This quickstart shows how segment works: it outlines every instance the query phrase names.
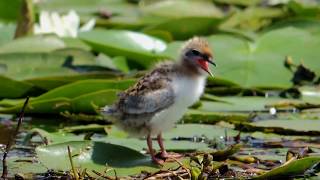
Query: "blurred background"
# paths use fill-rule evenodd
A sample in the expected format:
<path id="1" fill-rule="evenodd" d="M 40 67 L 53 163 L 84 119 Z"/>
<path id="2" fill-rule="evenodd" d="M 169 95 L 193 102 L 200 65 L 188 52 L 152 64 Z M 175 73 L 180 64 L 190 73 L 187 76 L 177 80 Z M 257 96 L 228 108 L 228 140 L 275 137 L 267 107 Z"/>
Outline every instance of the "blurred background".
<path id="1" fill-rule="evenodd" d="M 117 98 L 117 94 L 130 86 L 148 70 L 160 61 L 177 59 L 179 50 L 184 41 L 195 36 L 204 36 L 212 48 L 217 67 L 212 67 L 213 76 L 208 79 L 206 90 L 200 101 L 192 106 L 179 125 L 172 133 L 165 136 L 169 149 L 179 151 L 189 151 L 212 148 L 223 148 L 236 142 L 249 142 L 247 148 L 261 153 L 261 146 L 270 148 L 262 159 L 272 156 L 278 160 L 283 160 L 288 149 L 306 147 L 306 143 L 319 153 L 320 116 L 320 2 L 316 0 L 80 0 L 0 0 L 0 143 L 5 144 L 16 126 L 16 115 L 21 109 L 26 97 L 31 97 L 25 112 L 27 116 L 22 128 L 23 133 L 18 141 L 17 146 L 32 148 L 31 152 L 21 151 L 27 157 L 37 155 L 42 165 L 35 163 L 23 163 L 12 169 L 11 173 L 45 173 L 47 168 L 65 170 L 69 168 L 67 158 L 56 161 L 65 163 L 53 163 L 60 155 L 50 157 L 54 152 L 66 147 L 66 143 L 76 140 L 81 144 L 70 144 L 77 147 L 87 146 L 85 137 L 120 145 L 140 151 L 146 147 L 142 140 L 127 140 L 125 134 L 111 125 L 105 126 L 111 123 L 99 115 L 98 110 L 101 106 L 109 105 Z M 122 176 L 136 174 L 145 168 L 145 164 L 136 169 L 128 168 L 120 163 L 115 165 Z M 88 158 L 83 167 L 102 168 L 101 162 Z M 32 138 L 36 133 L 46 139 L 47 143 L 56 145 L 55 148 L 40 146 L 41 140 Z M 12 155 L 11 160 L 20 156 L 17 150 Z M 299 146 L 293 144 L 302 137 L 309 140 L 298 141 Z M 176 141 L 176 137 L 184 137 L 188 140 Z M 94 147 L 106 148 L 106 144 L 100 145 L 95 144 Z M 280 148 L 279 153 L 274 152 L 274 147 Z M 290 145 L 282 143 L 284 139 L 288 140 Z M 300 137 L 294 139 L 292 135 Z M 275 163 L 273 167 L 280 165 Z"/>

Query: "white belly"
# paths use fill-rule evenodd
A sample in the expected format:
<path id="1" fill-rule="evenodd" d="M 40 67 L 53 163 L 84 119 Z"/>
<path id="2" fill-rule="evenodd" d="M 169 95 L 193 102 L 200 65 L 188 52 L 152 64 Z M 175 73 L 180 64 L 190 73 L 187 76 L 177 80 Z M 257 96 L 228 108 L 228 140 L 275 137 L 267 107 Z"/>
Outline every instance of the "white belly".
<path id="1" fill-rule="evenodd" d="M 168 108 L 160 112 L 152 118 L 150 123 L 151 127 L 151 134 L 155 135 L 161 132 L 171 129 L 177 121 L 179 121 L 188 109 L 188 107 L 194 104 L 200 97 L 204 90 L 205 84 L 205 77 L 200 77 L 196 79 L 187 78 L 173 79 L 173 86 L 175 94 L 175 99 L 173 104 Z"/>

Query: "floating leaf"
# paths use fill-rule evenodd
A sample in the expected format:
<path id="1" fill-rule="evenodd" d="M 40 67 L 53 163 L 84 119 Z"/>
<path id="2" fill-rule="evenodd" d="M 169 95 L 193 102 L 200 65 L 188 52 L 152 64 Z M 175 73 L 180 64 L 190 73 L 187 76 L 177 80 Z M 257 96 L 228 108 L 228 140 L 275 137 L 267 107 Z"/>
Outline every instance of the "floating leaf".
<path id="1" fill-rule="evenodd" d="M 4 44 L 8 42 L 13 39 L 15 31 L 16 26 L 13 24 L 4 24 L 0 23 L 0 35 L 1 33 L 0 40 L 0 47 Z"/>
<path id="2" fill-rule="evenodd" d="M 83 80 L 63 86 L 59 87 L 30 100 L 30 102 L 26 109 L 26 113 L 42 114 L 46 113 L 51 114 L 58 114 L 62 112 L 68 111 L 72 113 L 96 113 L 95 107 L 101 107 L 112 103 L 116 100 L 118 91 L 127 88 L 135 82 L 135 80 L 125 80 L 121 81 L 107 80 Z M 23 100 L 11 101 L 5 100 L 2 104 L 9 107 L 0 109 L 0 112 L 5 113 L 17 113 L 23 104 Z"/>
<path id="3" fill-rule="evenodd" d="M 82 169 L 86 168 L 90 171 L 93 170 L 100 171 L 104 170 L 107 166 L 115 169 L 118 176 L 124 176 L 133 175 L 141 172 L 142 170 L 147 171 L 155 171 L 157 168 L 151 161 L 149 157 L 142 154 L 137 151 L 131 149 L 126 147 L 103 142 L 77 141 L 68 142 L 59 144 L 55 144 L 47 146 L 41 146 L 36 148 L 37 155 L 41 163 L 45 166 L 50 169 L 61 170 L 69 170 L 71 169 L 67 152 L 67 146 L 70 146 L 74 164 L 76 168 L 80 168 Z"/>
<path id="4" fill-rule="evenodd" d="M 286 55 L 290 55 L 295 59 L 299 59 L 303 58 L 304 63 L 307 67 L 311 67 L 312 71 L 316 72 L 320 72 L 320 66 L 317 61 L 314 60 L 314 57 L 320 56 L 319 52 L 314 49 L 316 47 L 320 45 L 320 35 L 314 35 L 304 30 L 293 28 L 285 28 L 283 29 L 275 30 L 264 34 L 253 43 L 241 40 L 230 36 L 218 35 L 209 37 L 209 42 L 215 50 L 216 54 L 215 58 L 219 67 L 213 70 L 217 76 L 231 81 L 236 82 L 242 86 L 247 87 L 253 86 L 258 87 L 286 87 L 290 86 L 291 73 L 284 68 L 283 64 L 283 60 Z M 301 44 L 305 44 L 305 48 L 301 48 Z M 269 53 L 271 49 L 273 53 Z"/>
<path id="5" fill-rule="evenodd" d="M 267 128 L 270 127 L 279 127 L 290 130 L 288 129 L 299 131 L 318 131 L 320 134 L 320 131 L 318 127 L 320 127 L 320 121 L 316 120 L 282 120 L 276 119 L 278 120 L 265 120 L 252 123 L 253 125 Z"/>
<path id="6" fill-rule="evenodd" d="M 96 51 L 105 53 L 112 56 L 124 56 L 128 57 L 143 66 L 147 67 L 157 62 L 154 60 L 164 58 L 164 57 L 158 54 L 166 49 L 166 44 L 160 40 L 144 34 L 130 31 L 120 30 L 108 30 L 96 29 L 89 32 L 85 32 L 80 34 L 80 38 L 86 42 Z"/>
<path id="7" fill-rule="evenodd" d="M 227 96 L 225 97 L 219 97 L 218 101 L 214 102 L 210 101 L 202 101 L 202 106 L 197 110 L 216 112 L 245 112 L 260 111 L 269 112 L 269 108 L 276 107 L 272 105 L 274 104 L 279 103 L 302 103 L 303 101 L 296 99 L 289 99 L 272 97 L 268 98 L 262 97 L 251 97 L 249 96 L 245 97 L 241 97 Z M 292 106 L 288 106 L 286 107 L 282 107 L 282 109 L 292 109 Z"/>
<path id="8" fill-rule="evenodd" d="M 194 110 L 189 110 L 184 116 L 182 120 L 185 123 L 196 123 L 211 124 L 215 124 L 221 121 L 234 122 L 244 122 L 249 121 L 249 116 L 245 114 L 235 113 L 217 113 L 204 111 Z"/>
<path id="9" fill-rule="evenodd" d="M 78 97 L 78 96 L 102 90 L 114 89 L 123 90 L 127 88 L 135 82 L 136 81 L 132 79 L 124 80 L 102 80 L 94 79 L 92 80 L 85 80 L 79 81 L 59 87 L 48 92 L 36 98 L 38 100 L 50 99 L 59 97 L 74 98 Z"/>
<path id="10" fill-rule="evenodd" d="M 281 166 L 273 169 L 268 172 L 259 176 L 252 178 L 255 179 L 274 179 L 288 177 L 293 177 L 299 175 L 303 175 L 305 172 L 306 171 L 316 164 L 320 162 L 320 157 L 307 157 L 301 159 L 295 160 L 288 162 Z"/>
<path id="11" fill-rule="evenodd" d="M 97 110 L 96 107 L 102 107 L 108 105 L 110 105 L 116 101 L 118 97 L 117 94 L 121 91 L 117 90 L 100 90 L 102 91 L 98 91 L 82 95 L 79 96 L 73 99 L 72 100 L 73 109 L 72 112 L 79 113 L 96 113 Z"/>
<path id="12" fill-rule="evenodd" d="M 41 36 L 33 36 L 25 37 L 17 39 L 14 40 L 1 46 L 0 47 L 0 53 L 25 53 L 46 52 L 50 52 L 57 49 L 63 48 L 66 46 L 65 45 L 64 41 L 55 36 L 51 35 L 45 35 Z"/>
<path id="13" fill-rule="evenodd" d="M 86 65 L 90 66 L 95 65 L 95 62 L 91 59 L 81 57 L 74 54 L 74 50 L 69 53 L 64 52 L 48 53 L 16 53 L 0 54 L 0 74 L 17 80 L 36 78 L 43 77 L 63 75 L 70 75 L 80 73 L 73 69 L 65 66 L 65 63 L 70 60 L 72 60 L 72 64 L 80 66 L 81 65 Z"/>
<path id="14" fill-rule="evenodd" d="M 23 0 L 12 0 L 11 2 L 10 0 L 10 5 L 8 7 L 8 2 L 4 1 L 0 1 L 0 16 L 2 21 L 10 21 L 15 22 L 17 19 L 19 15 L 21 9 L 22 1 Z"/>
<path id="15" fill-rule="evenodd" d="M 153 3 L 147 2 L 141 3 L 141 6 L 142 12 L 150 16 L 154 16 L 170 18 L 192 17 L 208 17 L 215 18 L 219 17 L 219 18 L 223 16 L 222 12 L 212 3 L 209 1 L 193 1 L 183 0 L 175 1 L 166 0 L 162 1 L 153 1 Z"/>
<path id="16" fill-rule="evenodd" d="M 1 88 L 0 89 L 0 98 L 17 98 L 22 97 L 28 94 L 28 93 L 32 93 L 33 90 L 36 90 L 32 84 L 30 83 L 17 81 L 4 77 L 0 75 Z"/>
<path id="17" fill-rule="evenodd" d="M 236 129 L 249 132 L 260 131 L 266 133 L 272 133 L 284 135 L 302 135 L 315 136 L 319 136 L 320 132 L 318 127 L 320 126 L 320 122 L 317 120 L 265 120 L 261 121 L 255 122 L 249 124 L 247 123 L 237 123 L 236 125 Z"/>
<path id="18" fill-rule="evenodd" d="M 214 0 L 214 2 L 225 4 L 234 5 L 249 6 L 251 6 L 259 4 L 262 1 L 258 0 L 253 0 L 249 1 L 245 0 Z"/>
<path id="19" fill-rule="evenodd" d="M 294 0 L 295 1 L 290 1 L 288 4 L 288 6 L 293 12 L 299 16 L 306 17 L 310 17 L 312 18 L 317 17 L 320 12 L 320 6 L 317 2 L 311 3 L 313 2 L 307 3 L 305 3 Z"/>
<path id="20" fill-rule="evenodd" d="M 265 32 L 272 30 L 288 27 L 293 27 L 302 29 L 307 30 L 312 33 L 320 33 L 320 20 L 316 19 L 304 18 L 292 18 L 290 19 L 286 19 L 275 23 L 270 26 L 265 28 L 264 31 Z"/>
<path id="21" fill-rule="evenodd" d="M 283 10 L 279 8 L 270 8 L 254 7 L 250 7 L 242 11 L 238 11 L 231 16 L 230 18 L 223 22 L 220 26 L 221 29 L 239 29 L 254 31 L 258 30 L 272 23 L 272 20 L 278 18 L 278 19 L 286 15 L 284 10 Z"/>
<path id="22" fill-rule="evenodd" d="M 171 19 L 152 26 L 150 26 L 144 29 L 146 33 L 154 31 L 160 31 L 169 32 L 174 38 L 179 40 L 181 39 L 185 39 L 190 38 L 196 35 L 207 35 L 214 31 L 216 27 L 216 26 L 219 22 L 219 20 L 211 17 L 187 17 L 183 18 Z"/>
<path id="23" fill-rule="evenodd" d="M 30 83 L 45 90 L 50 90 L 58 87 L 61 86 L 81 80 L 98 79 L 113 79 L 120 76 L 121 74 L 110 72 L 102 72 L 98 73 L 91 73 L 79 74 L 63 76 L 58 76 L 42 77 L 29 79 L 24 81 L 25 82 Z"/>

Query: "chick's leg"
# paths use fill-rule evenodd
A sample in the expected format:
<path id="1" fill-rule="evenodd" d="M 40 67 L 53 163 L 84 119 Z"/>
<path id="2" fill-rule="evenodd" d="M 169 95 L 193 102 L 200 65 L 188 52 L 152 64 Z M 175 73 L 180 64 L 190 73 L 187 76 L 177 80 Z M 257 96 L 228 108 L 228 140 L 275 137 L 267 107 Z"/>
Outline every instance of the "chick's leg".
<path id="1" fill-rule="evenodd" d="M 165 159 L 168 158 L 179 158 L 183 155 L 180 154 L 174 153 L 168 153 L 165 148 L 163 142 L 162 133 L 159 133 L 157 137 L 157 139 L 161 152 L 160 156 Z"/>
<path id="2" fill-rule="evenodd" d="M 152 159 L 152 161 L 156 163 L 157 164 L 161 165 L 165 162 L 161 159 L 159 159 L 155 157 L 155 154 L 152 147 L 152 139 L 150 133 L 147 137 L 147 141 L 148 149 Z"/>

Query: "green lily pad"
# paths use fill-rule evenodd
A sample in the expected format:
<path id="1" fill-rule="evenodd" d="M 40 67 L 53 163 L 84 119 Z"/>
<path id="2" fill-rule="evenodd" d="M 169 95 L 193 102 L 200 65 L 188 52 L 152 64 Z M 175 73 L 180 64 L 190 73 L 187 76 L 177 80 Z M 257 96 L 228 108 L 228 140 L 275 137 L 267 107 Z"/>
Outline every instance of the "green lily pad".
<path id="1" fill-rule="evenodd" d="M 17 98 L 22 97 L 35 90 L 33 85 L 30 83 L 25 82 L 17 81 L 4 77 L 0 75 L 1 88 L 0 89 L 0 98 Z"/>
<path id="2" fill-rule="evenodd" d="M 305 65 L 315 72 L 319 72 L 320 65 L 313 58 L 320 56 L 319 52 L 314 49 L 316 47 L 320 45 L 320 35 L 314 35 L 307 31 L 295 28 L 285 28 L 268 32 L 259 37 L 254 43 L 251 43 L 231 36 L 219 35 L 209 37 L 209 41 L 216 53 L 215 58 L 219 67 L 211 70 L 220 77 L 237 83 L 245 87 L 289 87 L 291 84 L 290 80 L 292 75 L 288 70 L 284 68 L 283 62 L 286 55 L 290 55 L 296 59 L 303 59 Z M 301 48 L 301 44 L 305 44 L 305 48 Z"/>
<path id="3" fill-rule="evenodd" d="M 91 80 L 83 80 L 79 81 L 56 88 L 36 98 L 38 100 L 42 100 L 55 98 L 60 97 L 71 98 L 75 98 L 81 95 L 87 94 L 88 93 L 92 93 L 101 90 L 116 89 L 120 90 L 124 90 L 126 89 L 136 81 L 132 79 L 124 80 L 107 80 L 97 79 L 93 79 Z"/>
<path id="4" fill-rule="evenodd" d="M 78 166 L 87 163 L 91 163 L 99 165 L 103 167 L 107 165 L 111 166 L 120 167 L 124 167 L 150 164 L 148 157 L 143 155 L 138 152 L 125 147 L 120 146 L 107 143 L 100 142 L 80 141 L 73 141 L 59 144 L 55 144 L 47 146 L 37 147 L 36 151 L 41 162 L 48 167 L 55 169 L 66 170 L 71 169 L 69 163 L 60 163 L 63 162 L 68 162 L 69 160 L 67 154 L 67 146 L 70 145 L 72 153 L 75 158 L 73 158 L 74 163 Z M 52 159 L 57 159 L 53 163 Z M 46 154 L 50 152 L 51 155 Z"/>
<path id="5" fill-rule="evenodd" d="M 262 2 L 259 0 L 253 0 L 249 1 L 245 0 L 215 0 L 215 2 L 225 4 L 234 5 L 249 6 L 253 6 L 258 4 Z"/>
<path id="6" fill-rule="evenodd" d="M 96 113 L 96 108 L 112 104 L 116 100 L 118 91 L 126 89 L 136 81 L 128 79 L 128 80 L 117 81 L 111 80 L 86 80 L 80 81 L 56 88 L 35 98 L 31 98 L 29 104 L 26 109 L 26 113 L 37 114 L 58 114 L 62 112 L 68 111 L 72 113 Z M 0 112 L 5 113 L 18 113 L 23 105 L 23 100 L 17 100 L 11 101 L 5 100 L 2 104 L 8 107 L 0 109 Z"/>
<path id="7" fill-rule="evenodd" d="M 100 90 L 102 91 L 98 91 L 82 95 L 79 96 L 73 99 L 72 100 L 73 109 L 72 112 L 79 113 L 94 113 L 98 110 L 95 108 L 99 107 L 102 107 L 106 105 L 109 105 L 115 102 L 115 99 L 116 101 L 118 97 L 117 94 L 121 91 L 117 90 Z"/>
<path id="8" fill-rule="evenodd" d="M 142 3 L 141 9 L 143 13 L 144 13 L 150 16 L 154 16 L 170 18 L 191 17 L 220 17 L 224 16 L 220 9 L 216 8 L 214 4 L 209 1 L 193 1 L 183 0 L 175 1 L 165 0 L 163 1 L 158 1 L 148 2 Z"/>
<path id="9" fill-rule="evenodd" d="M 281 102 L 290 103 L 298 103 L 298 102 L 302 103 L 303 101 L 295 99 L 289 99 L 273 97 L 268 98 L 262 97 L 240 97 L 230 96 L 228 97 L 219 97 L 216 102 L 210 101 L 202 101 L 202 105 L 198 110 L 214 112 L 242 112 L 263 111 L 269 111 L 270 107 L 273 107 L 272 104 L 281 103 Z M 293 108 L 289 106 L 287 107 L 283 107 L 284 109 L 286 108 L 291 109 Z"/>
<path id="10" fill-rule="evenodd" d="M 307 136 L 305 135 L 312 136 L 319 136 L 320 134 L 319 128 L 320 122 L 317 120 L 281 120 L 277 119 L 275 120 L 266 120 L 250 123 L 236 123 L 236 129 L 246 132 L 251 132 L 260 131 L 266 133 L 272 133 L 284 135 L 288 135 Z"/>
<path id="11" fill-rule="evenodd" d="M 250 7 L 242 11 L 238 11 L 225 21 L 219 26 L 222 29 L 242 29 L 248 31 L 255 31 L 260 29 L 270 24 L 271 24 L 273 19 L 278 18 L 278 19 L 286 15 L 285 11 L 283 9 L 277 8 L 270 8 L 254 7 Z"/>
<path id="12" fill-rule="evenodd" d="M 91 59 L 86 58 L 77 56 L 81 54 L 74 54 L 77 52 L 73 51 L 65 52 L 43 53 L 12 53 L 0 54 L 0 74 L 17 80 L 36 78 L 43 77 L 65 75 L 80 74 L 73 67 L 84 65 L 90 66 L 95 65 L 95 62 Z M 66 62 L 71 63 L 71 67 L 66 67 Z"/>
<path id="13" fill-rule="evenodd" d="M 312 168 L 312 166 L 320 162 L 320 157 L 307 157 L 301 159 L 290 161 L 292 162 L 288 162 L 281 166 L 267 172 L 266 173 L 256 177 L 253 177 L 253 179 L 273 179 L 287 177 L 293 177 L 297 175 L 303 175 L 305 171 L 311 168 Z"/>
<path id="14" fill-rule="evenodd" d="M 40 98 L 39 99 L 35 98 L 31 99 L 25 111 L 26 113 L 33 114 L 59 114 L 67 111 L 73 113 L 81 113 L 96 114 L 97 109 L 95 108 L 112 104 L 116 100 L 117 96 L 118 90 L 109 89 L 109 90 L 96 91 L 96 92 L 84 94 L 85 95 L 80 95 L 74 98 L 66 98 L 61 96 L 57 97 L 47 98 L 44 99 Z M 0 113 L 18 113 L 23 105 L 22 101 L 18 101 L 16 102 L 12 102 L 14 106 L 10 106 L 5 108 L 0 109 Z"/>
<path id="15" fill-rule="evenodd" d="M 12 0 L 14 1 L 10 1 L 10 5 L 8 7 L 8 2 L 4 1 L 0 1 L 0 16 L 2 21 L 5 21 L 10 22 L 8 21 L 14 22 L 16 21 L 19 15 L 21 7 L 23 1 L 21 0 Z"/>
<path id="16" fill-rule="evenodd" d="M 320 121 L 316 120 L 280 120 L 276 119 L 278 120 L 265 120 L 252 123 L 253 125 L 263 127 L 280 127 L 286 129 L 290 129 L 298 131 L 318 131 L 320 135 L 320 131 L 319 129 L 320 125 Z"/>
<path id="17" fill-rule="evenodd" d="M 76 81 L 82 80 L 97 79 L 113 79 L 120 76 L 120 74 L 111 72 L 101 72 L 95 73 L 96 72 L 92 73 L 78 74 L 73 75 L 61 76 L 57 76 L 43 77 L 28 79 L 23 82 L 25 82 L 30 83 L 40 88 L 48 91 L 49 90 L 68 84 L 72 83 Z"/>
<path id="18" fill-rule="evenodd" d="M 109 58 L 111 57 L 105 55 L 105 54 L 100 53 L 96 59 L 97 59 L 97 63 L 102 66 L 105 67 L 112 69 L 121 71 L 125 73 L 128 73 L 130 69 L 129 69 L 126 57 L 122 56 L 117 56 L 113 58 Z"/>
<path id="19" fill-rule="evenodd" d="M 66 2 L 67 1 L 61 0 L 56 0 L 54 1 L 43 1 L 39 3 L 38 4 L 39 10 L 53 11 L 57 11 L 61 13 L 66 13 L 71 9 L 75 10 L 76 12 L 80 14 L 81 17 L 85 17 L 87 16 L 85 15 L 98 13 L 101 8 L 102 7 L 106 7 L 107 10 L 120 16 L 123 15 L 128 14 L 132 14 L 137 8 L 136 6 L 132 4 L 125 1 L 111 0 L 104 0 L 106 1 L 96 0 L 89 1 L 83 0 L 70 0 Z"/>
<path id="20" fill-rule="evenodd" d="M 153 172 L 157 170 L 157 166 L 156 166 L 151 162 L 150 157 L 144 155 L 136 151 L 126 147 L 103 142 L 77 141 L 68 142 L 59 144 L 55 144 L 47 146 L 41 146 L 36 148 L 37 155 L 41 163 L 45 166 L 50 169 L 61 170 L 71 170 L 70 162 L 68 156 L 67 150 L 67 146 L 70 146 L 73 161 L 76 168 L 80 168 L 82 169 L 86 168 L 90 171 L 93 170 L 100 171 L 104 170 L 107 166 L 115 169 L 118 176 L 125 176 L 137 174 L 142 171 L 148 171 Z M 174 164 L 170 164 L 166 166 L 174 167 Z"/>
<path id="21" fill-rule="evenodd" d="M 4 44 L 11 41 L 14 37 L 15 30 L 16 26 L 13 24 L 4 24 L 0 23 L 0 31 L 1 35 L 0 40 L 0 47 Z"/>
<path id="22" fill-rule="evenodd" d="M 320 12 L 320 6 L 317 2 L 311 3 L 313 2 L 307 3 L 302 3 L 304 2 L 293 0 L 295 1 L 290 1 L 288 4 L 289 9 L 293 11 L 293 12 L 299 16 L 306 17 L 310 17 L 312 18 L 317 17 L 317 16 Z"/>
<path id="23" fill-rule="evenodd" d="M 18 155 L 16 156 L 12 156 L 7 159 L 8 165 L 8 177 L 13 177 L 17 174 L 27 173 L 24 176 L 24 178 L 32 179 L 36 178 L 36 174 L 38 174 L 43 173 L 47 171 L 47 168 L 41 164 L 39 163 L 35 163 L 33 157 L 19 157 Z M 2 170 L 2 165 L 0 168 L 1 172 Z"/>
<path id="24" fill-rule="evenodd" d="M 293 27 L 302 29 L 307 30 L 312 33 L 320 33 L 320 20 L 316 19 L 308 18 L 304 18 L 298 17 L 296 18 L 286 19 L 272 24 L 271 26 L 265 28 L 264 31 L 264 32 L 277 29 L 288 27 Z"/>
<path id="25" fill-rule="evenodd" d="M 237 122 L 245 122 L 249 121 L 249 117 L 247 114 L 235 113 L 220 113 L 204 111 L 196 110 L 189 110 L 184 116 L 182 119 L 182 122 L 187 123 L 192 123 L 211 124 L 215 124 L 221 121 L 232 122 L 230 123 Z"/>
<path id="26" fill-rule="evenodd" d="M 45 35 L 41 36 L 33 36 L 25 37 L 17 39 L 14 40 L 1 46 L 0 47 L 0 53 L 25 53 L 46 52 L 50 52 L 54 50 L 63 48 L 66 46 L 63 40 L 59 39 L 57 36 L 49 35 Z"/>
<path id="27" fill-rule="evenodd" d="M 165 57 L 158 54 L 166 49 L 166 43 L 156 38 L 140 33 L 130 31 L 122 30 L 108 30 L 96 29 L 89 32 L 85 32 L 80 34 L 80 38 L 86 42 L 95 50 L 99 52 L 102 52 L 108 55 L 115 56 L 124 56 L 128 57 L 143 66 L 147 67 L 155 63 L 157 59 L 161 59 Z"/>
<path id="28" fill-rule="evenodd" d="M 191 38 L 192 37 L 196 34 L 197 35 L 207 35 L 213 32 L 219 22 L 219 19 L 210 17 L 185 17 L 183 18 L 169 19 L 169 20 L 150 26 L 144 29 L 144 32 L 160 31 L 169 32 L 171 36 L 178 40 Z"/>
<path id="29" fill-rule="evenodd" d="M 65 37 L 61 39 L 63 40 L 65 45 L 67 46 L 65 47 L 79 49 L 87 51 L 91 50 L 90 46 L 89 46 L 78 38 L 73 38 Z"/>

